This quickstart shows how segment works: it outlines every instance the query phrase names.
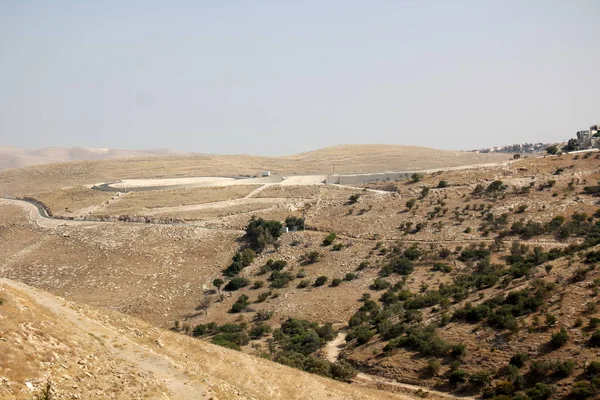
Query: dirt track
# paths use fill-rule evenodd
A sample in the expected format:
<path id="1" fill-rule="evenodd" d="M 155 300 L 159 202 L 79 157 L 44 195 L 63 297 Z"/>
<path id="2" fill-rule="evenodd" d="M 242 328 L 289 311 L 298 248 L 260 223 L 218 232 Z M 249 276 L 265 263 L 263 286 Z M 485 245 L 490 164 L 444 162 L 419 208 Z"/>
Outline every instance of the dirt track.
<path id="1" fill-rule="evenodd" d="M 419 392 L 425 392 L 428 396 L 425 398 L 442 399 L 456 399 L 473 400 L 473 397 L 460 397 L 418 386 L 403 383 L 377 376 L 367 374 L 359 372 L 355 379 L 355 380 L 365 382 L 379 386 L 392 386 L 407 390 L 412 394 Z M 341 348 L 345 343 L 347 333 L 339 332 L 335 339 L 327 343 L 326 348 L 326 357 L 329 362 L 336 362 L 338 359 L 341 352 Z"/>

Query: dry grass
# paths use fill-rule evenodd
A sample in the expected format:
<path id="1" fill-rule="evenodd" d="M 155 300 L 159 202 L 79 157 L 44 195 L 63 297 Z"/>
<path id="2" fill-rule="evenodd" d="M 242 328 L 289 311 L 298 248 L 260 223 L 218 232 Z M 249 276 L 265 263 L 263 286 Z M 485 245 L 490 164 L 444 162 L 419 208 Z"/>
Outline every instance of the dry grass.
<path id="1" fill-rule="evenodd" d="M 298 155 L 282 157 L 263 157 L 240 155 L 228 156 L 161 157 L 121 159 L 98 161 L 86 161 L 34 166 L 13 170 L 0 171 L 0 193 L 19 195 L 58 189 L 62 187 L 116 181 L 121 179 L 174 177 L 255 175 L 261 171 L 269 170 L 276 174 L 292 175 L 297 174 L 324 174 L 331 173 L 332 163 L 336 164 L 336 173 L 375 172 L 393 170 L 411 170 L 446 167 L 503 161 L 509 159 L 509 155 L 483 154 L 437 150 L 420 147 L 389 145 L 346 145 L 331 147 Z"/>
<path id="2" fill-rule="evenodd" d="M 272 185 L 257 193 L 255 197 L 260 198 L 299 198 L 306 199 L 318 195 L 322 187 L 321 185 L 299 186 L 290 186 L 276 185 Z"/>
<path id="3" fill-rule="evenodd" d="M 84 186 L 78 186 L 74 187 L 70 187 L 57 190 L 30 194 L 30 196 L 42 202 L 49 207 L 54 215 L 69 216 L 75 216 L 87 213 L 86 211 L 96 206 L 99 206 L 112 198 L 115 194 L 98 191 Z"/>
<path id="4" fill-rule="evenodd" d="M 183 206 L 195 204 L 201 204 L 243 198 L 261 185 L 233 185 L 233 186 L 180 189 L 156 191 L 144 192 L 131 192 L 124 196 L 117 202 L 112 203 L 106 207 L 96 212 L 96 214 L 107 215 L 120 215 L 124 214 L 131 215 L 137 214 L 144 209 L 152 209 L 157 208 Z"/>
<path id="5" fill-rule="evenodd" d="M 158 386 L 151 378 L 109 355 L 104 348 L 104 339 L 95 337 L 79 330 L 69 322 L 59 318 L 53 313 L 22 292 L 0 283 L 0 297 L 3 301 L 0 305 L 0 374 L 5 380 L 0 387 L 0 398 L 5 399 L 32 399 L 32 394 L 26 386 L 26 382 L 30 383 L 38 394 L 49 379 L 52 384 L 53 392 L 58 398 L 73 398 L 77 395 L 85 397 L 92 393 L 98 398 L 110 398 L 123 399 L 135 397 L 156 396 Z M 128 379 L 128 385 L 119 384 L 122 379 Z"/>

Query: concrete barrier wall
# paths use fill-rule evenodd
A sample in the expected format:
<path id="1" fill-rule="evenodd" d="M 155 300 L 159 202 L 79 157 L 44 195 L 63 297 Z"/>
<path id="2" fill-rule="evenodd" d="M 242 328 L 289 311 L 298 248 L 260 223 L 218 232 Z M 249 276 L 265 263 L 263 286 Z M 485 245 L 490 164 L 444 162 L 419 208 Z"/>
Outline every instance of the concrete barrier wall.
<path id="1" fill-rule="evenodd" d="M 388 181 L 405 180 L 411 177 L 412 173 L 376 173 L 372 174 L 367 174 L 345 175 L 329 175 L 325 183 L 332 184 L 350 185 L 357 184 L 363 184 L 380 181 Z"/>

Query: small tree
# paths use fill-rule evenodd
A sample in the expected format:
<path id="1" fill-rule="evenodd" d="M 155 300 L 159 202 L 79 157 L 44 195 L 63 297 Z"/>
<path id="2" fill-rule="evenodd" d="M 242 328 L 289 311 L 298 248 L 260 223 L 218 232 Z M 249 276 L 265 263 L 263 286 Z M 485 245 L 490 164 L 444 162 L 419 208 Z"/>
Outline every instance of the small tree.
<path id="1" fill-rule="evenodd" d="M 218 295 L 221 300 L 221 287 L 224 283 L 224 280 L 220 278 L 215 278 L 212 283 L 217 289 Z"/>
<path id="2" fill-rule="evenodd" d="M 558 152 L 559 151 L 558 146 L 554 145 L 550 146 L 545 149 L 548 154 L 551 155 L 556 155 Z"/>
<path id="3" fill-rule="evenodd" d="M 445 188 L 449 186 L 448 182 L 444 180 L 442 180 L 438 183 L 437 188 Z"/>
<path id="4" fill-rule="evenodd" d="M 405 205 L 409 210 L 413 208 L 416 203 L 416 199 L 412 198 L 408 200 Z"/>

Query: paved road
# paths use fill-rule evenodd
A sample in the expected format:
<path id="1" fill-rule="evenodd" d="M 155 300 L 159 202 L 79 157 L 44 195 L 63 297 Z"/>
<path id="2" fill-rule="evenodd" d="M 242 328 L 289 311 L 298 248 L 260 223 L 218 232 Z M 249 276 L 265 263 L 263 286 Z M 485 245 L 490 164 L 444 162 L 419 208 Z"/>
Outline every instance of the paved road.
<path id="1" fill-rule="evenodd" d="M 236 233 L 240 235 L 246 233 L 242 230 L 214 228 L 209 228 L 199 225 L 199 223 L 161 223 L 130 221 L 110 221 L 88 220 L 78 220 L 64 219 L 49 217 L 45 210 L 39 205 L 29 201 L 14 199 L 8 199 L 0 198 L 0 205 L 12 205 L 20 207 L 29 213 L 29 219 L 34 222 L 39 226 L 43 228 L 55 229 L 60 227 L 71 226 L 77 226 L 92 227 L 100 224 L 113 223 L 122 223 L 144 225 L 160 225 L 183 226 L 188 226 L 197 229 L 201 229 L 215 231 Z"/>

